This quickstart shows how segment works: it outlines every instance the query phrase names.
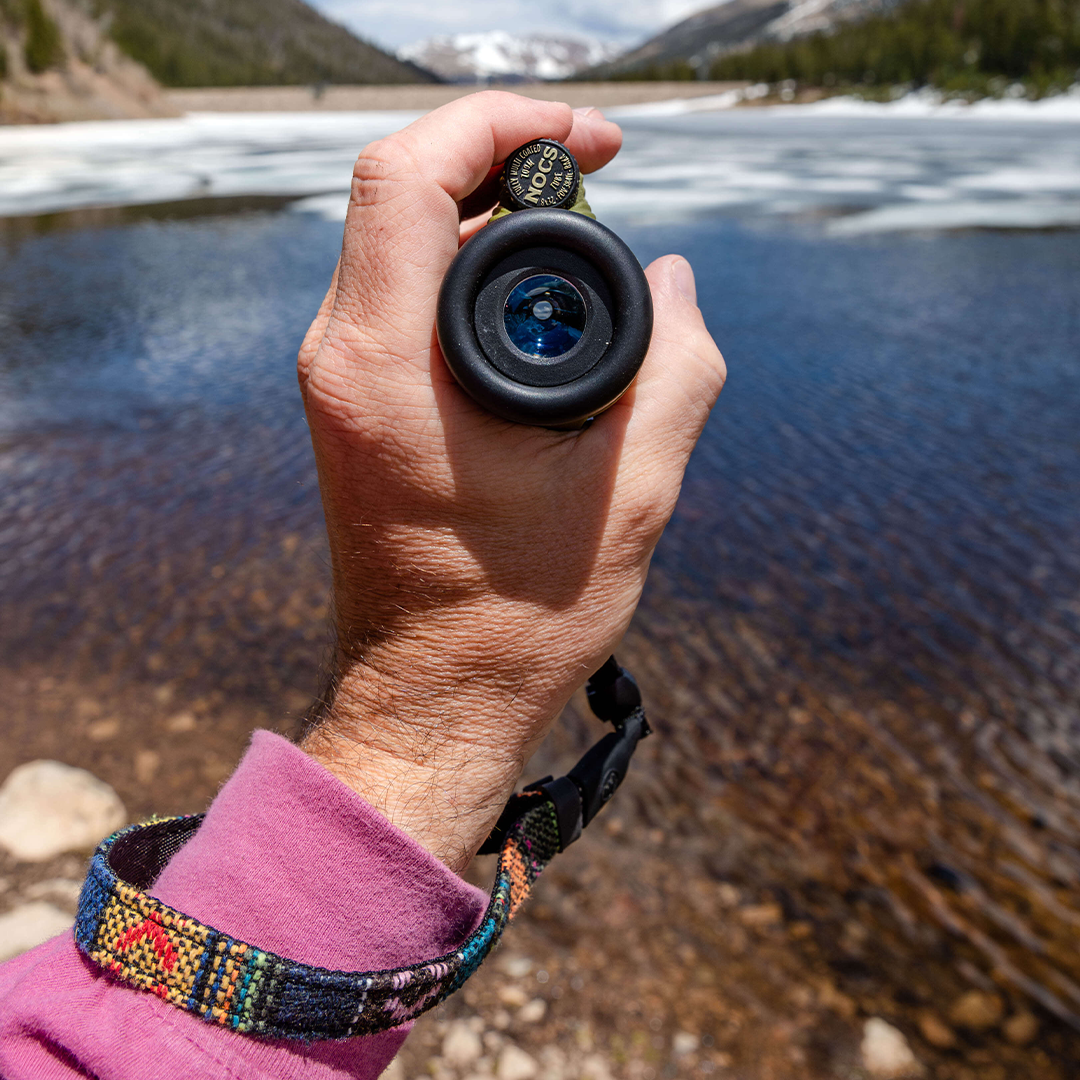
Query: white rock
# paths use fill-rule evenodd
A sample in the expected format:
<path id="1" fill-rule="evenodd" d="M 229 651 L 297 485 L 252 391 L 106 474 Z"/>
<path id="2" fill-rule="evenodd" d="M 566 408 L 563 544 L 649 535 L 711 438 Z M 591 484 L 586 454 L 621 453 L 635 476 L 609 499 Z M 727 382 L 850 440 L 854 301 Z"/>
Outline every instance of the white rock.
<path id="1" fill-rule="evenodd" d="M 455 1066 L 469 1066 L 481 1056 L 483 1048 L 480 1036 L 465 1023 L 460 1021 L 450 1025 L 442 1044 L 442 1059 Z"/>
<path id="2" fill-rule="evenodd" d="M 677 1031 L 674 1035 L 672 1041 L 672 1048 L 675 1055 L 680 1056 L 692 1053 L 699 1047 L 699 1037 L 693 1034 L 685 1031 Z"/>
<path id="3" fill-rule="evenodd" d="M 404 1066 L 399 1058 L 395 1057 L 380 1075 L 380 1080 L 405 1080 Z"/>
<path id="4" fill-rule="evenodd" d="M 513 1044 L 509 1044 L 504 1047 L 499 1055 L 496 1072 L 498 1080 L 532 1080 L 538 1073 L 538 1064 L 529 1054 Z"/>
<path id="5" fill-rule="evenodd" d="M 113 789 L 88 772 L 53 761 L 39 760 L 19 766 L 8 776 L 0 790 L 0 843 L 17 858 L 28 861 L 43 861 L 65 851 L 92 848 L 103 838 L 124 824 L 126 817 L 125 809 Z"/>
<path id="6" fill-rule="evenodd" d="M 0 962 L 20 954 L 61 933 L 70 932 L 73 924 L 73 917 L 51 904 L 43 902 L 33 902 L 16 908 L 0 917 Z"/>
<path id="7" fill-rule="evenodd" d="M 884 1080 L 898 1080 L 903 1077 L 911 1077 L 919 1075 L 922 1069 L 910 1048 L 904 1036 L 899 1030 L 880 1018 L 874 1017 L 865 1022 L 861 1049 L 863 1064 L 870 1076 Z"/>
<path id="8" fill-rule="evenodd" d="M 523 1006 L 519 1011 L 516 1018 L 522 1023 L 531 1024 L 539 1023 L 545 1016 L 547 1008 L 547 1004 L 545 1000 L 541 998 L 534 998 Z"/>
<path id="9" fill-rule="evenodd" d="M 52 878 L 31 884 L 24 891 L 23 895 L 29 900 L 46 900 L 51 899 L 72 912 L 76 910 L 83 882 L 66 878 Z"/>
<path id="10" fill-rule="evenodd" d="M 541 1048 L 539 1056 L 541 1070 L 538 1080 L 563 1080 L 567 1073 L 567 1055 L 558 1046 L 548 1045 Z"/>
<path id="11" fill-rule="evenodd" d="M 606 1059 L 599 1054 L 592 1054 L 585 1057 L 581 1062 L 580 1073 L 582 1080 L 613 1080 L 613 1078 L 609 1064 Z"/>
<path id="12" fill-rule="evenodd" d="M 498 994 L 500 1002 L 505 1006 L 513 1008 L 520 1008 L 528 1002 L 529 998 L 525 991 L 521 986 L 514 984 L 509 984 L 499 988 Z"/>
<path id="13" fill-rule="evenodd" d="M 529 958 L 511 954 L 507 954 L 500 957 L 497 963 L 500 970 L 511 978 L 523 978 L 530 974 L 533 968 L 533 963 Z"/>

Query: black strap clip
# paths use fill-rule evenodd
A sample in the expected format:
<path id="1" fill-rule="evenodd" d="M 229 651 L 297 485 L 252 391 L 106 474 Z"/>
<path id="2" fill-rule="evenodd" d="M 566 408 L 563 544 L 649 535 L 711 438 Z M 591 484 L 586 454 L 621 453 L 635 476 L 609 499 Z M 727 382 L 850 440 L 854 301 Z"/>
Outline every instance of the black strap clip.
<path id="1" fill-rule="evenodd" d="M 546 799 L 553 804 L 558 822 L 560 851 L 580 837 L 582 831 L 609 800 L 625 777 L 633 754 L 640 740 L 651 733 L 642 705 L 640 691 L 633 677 L 610 657 L 588 682 L 586 692 L 590 706 L 599 719 L 613 723 L 615 729 L 590 748 L 566 776 L 555 779 L 549 776 L 530 784 L 519 794 L 512 796 L 492 832 L 480 850 L 481 854 L 497 853 L 501 848 L 507 831 L 522 814 Z"/>

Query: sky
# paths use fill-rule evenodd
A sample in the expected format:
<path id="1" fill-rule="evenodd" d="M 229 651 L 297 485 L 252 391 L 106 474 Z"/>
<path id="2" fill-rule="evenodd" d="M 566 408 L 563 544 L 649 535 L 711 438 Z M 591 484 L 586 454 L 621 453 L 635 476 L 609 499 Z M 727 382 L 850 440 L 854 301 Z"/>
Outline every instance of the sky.
<path id="1" fill-rule="evenodd" d="M 698 10 L 713 6 L 722 0 L 540 0 L 392 0 L 308 0 L 330 18 L 346 26 L 365 39 L 392 50 L 432 36 L 500 29 L 515 33 L 546 33 L 585 36 L 631 45 Z"/>

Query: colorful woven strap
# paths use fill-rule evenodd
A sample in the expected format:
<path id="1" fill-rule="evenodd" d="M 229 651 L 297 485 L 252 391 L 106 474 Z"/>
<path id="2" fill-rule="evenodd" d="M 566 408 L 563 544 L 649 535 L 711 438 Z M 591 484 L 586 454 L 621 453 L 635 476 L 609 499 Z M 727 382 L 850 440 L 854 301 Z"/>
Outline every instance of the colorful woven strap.
<path id="1" fill-rule="evenodd" d="M 164 1000 L 231 1029 L 268 1038 L 339 1039 L 374 1033 L 404 1024 L 447 997 L 475 972 L 528 894 L 534 881 L 559 849 L 558 825 L 552 803 L 545 801 L 526 812 L 513 826 L 502 848 L 490 903 L 477 930 L 455 952 L 402 969 L 368 972 L 333 971 L 286 959 L 207 927 L 147 895 L 148 888 L 174 853 L 197 831 L 203 815 L 164 819 L 125 828 L 98 846 L 81 894 L 75 930 L 76 944 L 92 960 L 119 979 L 152 992 Z"/>
<path id="2" fill-rule="evenodd" d="M 483 851 L 500 851 L 495 881 L 488 907 L 477 930 L 454 952 L 404 968 L 369 972 L 334 971 L 286 959 L 201 924 L 146 893 L 171 858 L 197 832 L 204 815 L 168 818 L 125 828 L 102 842 L 95 852 L 80 898 L 74 938 L 84 954 L 117 978 L 231 1030 L 274 1039 L 324 1040 L 371 1034 L 409 1022 L 459 988 L 485 959 L 553 856 L 576 839 L 622 781 L 634 748 L 649 731 L 633 679 L 611 659 L 593 678 L 587 687 L 593 711 L 616 728 L 591 748 L 566 778 L 544 779 L 512 797 Z"/>

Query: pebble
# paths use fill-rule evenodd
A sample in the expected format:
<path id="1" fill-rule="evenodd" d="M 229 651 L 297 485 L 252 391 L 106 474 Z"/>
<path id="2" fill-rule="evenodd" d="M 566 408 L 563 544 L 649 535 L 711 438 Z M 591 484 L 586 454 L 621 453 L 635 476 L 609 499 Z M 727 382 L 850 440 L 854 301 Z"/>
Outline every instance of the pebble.
<path id="1" fill-rule="evenodd" d="M 499 1000 L 503 1005 L 513 1008 L 520 1008 L 528 1002 L 528 996 L 523 988 L 517 985 L 510 984 L 500 987 L 498 993 Z"/>
<path id="2" fill-rule="evenodd" d="M 865 1021 L 861 1051 L 864 1067 L 870 1076 L 884 1080 L 899 1080 L 904 1077 L 918 1076 L 922 1071 L 902 1032 L 882 1019 L 875 1017 Z"/>
<path id="3" fill-rule="evenodd" d="M 532 1057 L 523 1050 L 513 1044 L 509 1044 L 504 1047 L 499 1055 L 496 1070 L 497 1080 L 531 1080 L 538 1074 L 538 1064 Z"/>
<path id="4" fill-rule="evenodd" d="M 162 762 L 160 753 L 152 749 L 143 749 L 136 752 L 134 760 L 134 773 L 136 781 L 143 786 L 149 785 L 157 774 Z"/>
<path id="5" fill-rule="evenodd" d="M 1034 1041 L 1039 1031 L 1039 1022 L 1035 1015 L 1027 1011 L 1022 1011 L 1008 1018 L 1003 1025 L 1003 1031 L 1007 1040 L 1015 1046 L 1025 1046 Z"/>
<path id="6" fill-rule="evenodd" d="M 1004 1013 L 1004 1006 L 1000 997 L 994 994 L 972 989 L 956 999 L 950 1009 L 949 1018 L 955 1025 L 975 1031 L 983 1031 L 995 1027 L 1001 1020 Z"/>
<path id="7" fill-rule="evenodd" d="M 73 913 L 76 910 L 83 882 L 66 878 L 52 878 L 31 884 L 24 891 L 24 896 L 29 900 L 43 900 L 52 899 Z"/>
<path id="8" fill-rule="evenodd" d="M 89 849 L 126 822 L 126 812 L 115 791 L 90 773 L 55 761 L 39 760 L 22 765 L 11 772 L 0 789 L 0 843 L 17 858 L 26 861 L 43 861 L 65 851 Z"/>
<path id="9" fill-rule="evenodd" d="M 567 1073 L 567 1055 L 560 1047 L 553 1045 L 547 1045 L 541 1048 L 539 1055 L 541 1070 L 540 1080 L 562 1080 Z"/>
<path id="10" fill-rule="evenodd" d="M 533 969 L 533 962 L 526 957 L 509 954 L 498 958 L 497 966 L 503 973 L 512 978 L 523 978 L 529 975 Z"/>
<path id="11" fill-rule="evenodd" d="M 192 732 L 197 728 L 197 721 L 195 715 L 189 711 L 182 711 L 172 716 L 165 721 L 165 728 L 171 733 L 179 734 Z M 384 1073 L 384 1077 L 388 1074 Z"/>
<path id="12" fill-rule="evenodd" d="M 772 903 L 749 905 L 739 910 L 738 915 L 743 925 L 752 928 L 760 928 L 777 924 L 781 922 L 783 917 L 780 905 Z"/>
<path id="13" fill-rule="evenodd" d="M 442 1059 L 455 1066 L 469 1066 L 479 1058 L 483 1051 L 482 1041 L 478 1033 L 474 1031 L 463 1021 L 458 1021 L 451 1024 L 442 1042 Z"/>
<path id="14" fill-rule="evenodd" d="M 956 1036 L 952 1029 L 942 1020 L 933 1013 L 925 1012 L 919 1016 L 918 1023 L 920 1032 L 925 1040 L 931 1045 L 940 1049 L 950 1049 L 956 1044 Z"/>
<path id="15" fill-rule="evenodd" d="M 580 1067 L 580 1074 L 581 1080 L 614 1080 L 608 1061 L 599 1054 L 592 1054 L 586 1056 L 582 1061 Z"/>
<path id="16" fill-rule="evenodd" d="M 519 1022 L 527 1024 L 538 1024 L 544 1017 L 547 1010 L 547 1004 L 545 1000 L 541 998 L 534 998 L 523 1006 L 518 1012 L 517 1017 Z"/>
<path id="17" fill-rule="evenodd" d="M 694 1052 L 698 1048 L 699 1042 L 698 1036 L 685 1031 L 677 1031 L 672 1038 L 672 1047 L 673 1053 L 677 1056 L 683 1056 Z"/>
<path id="18" fill-rule="evenodd" d="M 73 923 L 72 916 L 51 904 L 43 902 L 33 902 L 17 907 L 0 917 L 0 963 L 24 952 L 61 933 L 70 933 Z"/>
<path id="19" fill-rule="evenodd" d="M 717 897 L 721 906 L 725 908 L 729 908 L 737 906 L 741 899 L 741 894 L 737 888 L 728 882 L 721 882 L 717 887 Z"/>
<path id="20" fill-rule="evenodd" d="M 87 735 L 93 741 L 98 742 L 110 740 L 119 735 L 121 728 L 120 721 L 114 717 L 92 722 L 87 728 Z"/>

